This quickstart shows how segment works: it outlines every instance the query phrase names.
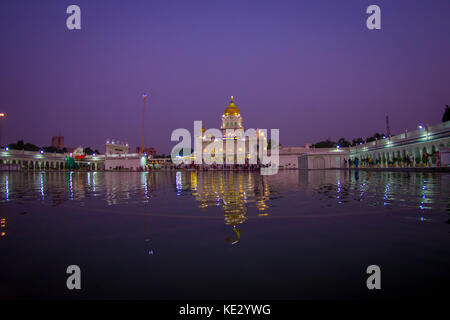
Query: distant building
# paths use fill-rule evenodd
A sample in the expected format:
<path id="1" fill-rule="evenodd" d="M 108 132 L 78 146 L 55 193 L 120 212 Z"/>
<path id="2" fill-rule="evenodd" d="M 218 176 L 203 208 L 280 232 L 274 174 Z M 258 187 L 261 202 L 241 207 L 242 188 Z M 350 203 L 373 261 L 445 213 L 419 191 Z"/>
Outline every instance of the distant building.
<path id="1" fill-rule="evenodd" d="M 105 155 L 105 170 L 117 170 L 138 171 L 145 170 L 147 165 L 147 157 L 142 156 L 138 153 L 130 154 L 129 151 L 130 151 L 129 144 L 127 143 L 115 140 L 107 140 L 105 146 L 106 150 Z"/>
<path id="2" fill-rule="evenodd" d="M 106 155 L 117 154 L 129 154 L 129 144 L 127 143 L 115 140 L 107 140 L 105 146 L 105 153 Z"/>
<path id="3" fill-rule="evenodd" d="M 156 156 L 156 149 L 152 147 L 148 147 L 143 149 L 143 153 L 147 154 L 147 155 L 152 157 Z M 140 149 L 141 149 L 140 147 L 136 147 L 136 153 L 140 153 Z"/>
<path id="4" fill-rule="evenodd" d="M 306 153 L 312 151 L 309 144 L 305 146 L 287 147 L 280 147 L 279 150 L 279 165 L 280 169 L 297 169 L 298 167 L 298 156 Z"/>
<path id="5" fill-rule="evenodd" d="M 64 148 L 64 136 L 53 136 L 51 145 L 59 150 L 65 149 Z"/>
<path id="6" fill-rule="evenodd" d="M 339 168 L 344 167 L 344 158 L 348 156 L 348 148 L 313 148 L 310 143 L 304 146 L 288 147 L 280 147 L 279 152 L 279 163 L 280 169 L 319 169 Z M 336 160 L 336 155 L 340 157 L 343 156 L 342 159 Z M 303 161 L 299 161 L 300 156 L 302 156 Z M 331 162 L 333 161 L 339 161 L 337 162 Z"/>
<path id="7" fill-rule="evenodd" d="M 312 152 L 308 152 L 298 156 L 298 169 L 336 169 L 347 168 L 348 164 L 347 161 L 349 156 L 349 152 L 348 148 L 343 148 L 331 150 L 327 150 L 329 148 L 322 148 L 326 150 L 316 149 Z"/>

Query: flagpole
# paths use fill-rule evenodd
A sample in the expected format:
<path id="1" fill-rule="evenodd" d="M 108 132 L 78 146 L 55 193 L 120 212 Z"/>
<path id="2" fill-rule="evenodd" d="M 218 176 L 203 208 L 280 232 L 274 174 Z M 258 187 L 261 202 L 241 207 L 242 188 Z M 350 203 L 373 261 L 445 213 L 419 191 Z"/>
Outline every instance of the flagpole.
<path id="1" fill-rule="evenodd" d="M 147 95 L 145 92 L 143 95 L 143 99 L 142 116 L 142 131 L 141 144 L 141 148 L 140 153 L 143 154 L 144 144 L 144 117 L 145 107 L 145 103 L 147 96 Z"/>

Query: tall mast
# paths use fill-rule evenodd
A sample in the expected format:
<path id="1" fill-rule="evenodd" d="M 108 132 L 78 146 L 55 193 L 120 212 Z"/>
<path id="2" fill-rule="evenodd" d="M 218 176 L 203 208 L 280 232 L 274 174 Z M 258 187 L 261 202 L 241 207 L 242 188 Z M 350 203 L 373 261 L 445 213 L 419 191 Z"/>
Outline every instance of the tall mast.
<path id="1" fill-rule="evenodd" d="M 144 121 L 145 107 L 145 103 L 147 96 L 147 95 L 145 92 L 143 95 L 143 99 L 142 116 L 142 129 L 141 146 L 141 150 L 140 150 L 143 155 L 144 143 Z"/>

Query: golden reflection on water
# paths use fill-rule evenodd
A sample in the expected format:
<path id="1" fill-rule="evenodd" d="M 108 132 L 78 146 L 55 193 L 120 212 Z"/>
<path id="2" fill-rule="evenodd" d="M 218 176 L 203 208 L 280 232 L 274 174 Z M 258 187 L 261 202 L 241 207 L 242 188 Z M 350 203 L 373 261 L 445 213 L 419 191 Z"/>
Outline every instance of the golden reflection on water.
<path id="1" fill-rule="evenodd" d="M 267 202 L 270 194 L 269 187 L 264 176 L 260 176 L 249 173 L 217 172 L 202 173 L 190 172 L 190 186 L 191 194 L 199 204 L 198 206 L 204 211 L 209 207 L 222 207 L 224 214 L 224 220 L 225 224 L 231 226 L 235 234 L 234 238 L 227 238 L 233 245 L 240 241 L 241 234 L 240 225 L 247 220 L 247 204 L 254 202 L 261 215 L 267 215 L 266 209 L 268 208 Z"/>

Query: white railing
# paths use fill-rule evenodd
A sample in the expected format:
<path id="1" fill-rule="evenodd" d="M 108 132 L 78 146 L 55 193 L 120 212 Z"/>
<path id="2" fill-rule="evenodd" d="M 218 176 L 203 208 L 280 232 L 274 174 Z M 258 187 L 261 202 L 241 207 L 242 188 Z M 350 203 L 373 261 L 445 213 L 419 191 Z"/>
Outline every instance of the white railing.
<path id="1" fill-rule="evenodd" d="M 369 150 L 373 147 L 387 147 L 391 146 L 396 145 L 402 142 L 407 142 L 413 140 L 416 142 L 420 142 L 422 139 L 424 143 L 434 135 L 438 134 L 447 133 L 450 137 L 450 121 L 445 122 L 441 123 L 431 126 L 423 126 L 423 128 L 408 132 L 404 132 L 404 133 L 378 140 L 366 143 L 352 147 L 350 149 L 352 153 L 360 151 Z"/>

